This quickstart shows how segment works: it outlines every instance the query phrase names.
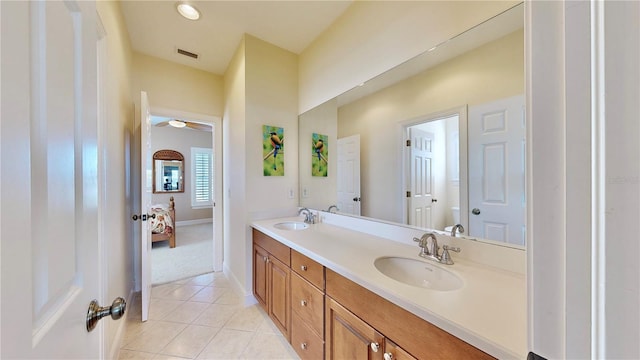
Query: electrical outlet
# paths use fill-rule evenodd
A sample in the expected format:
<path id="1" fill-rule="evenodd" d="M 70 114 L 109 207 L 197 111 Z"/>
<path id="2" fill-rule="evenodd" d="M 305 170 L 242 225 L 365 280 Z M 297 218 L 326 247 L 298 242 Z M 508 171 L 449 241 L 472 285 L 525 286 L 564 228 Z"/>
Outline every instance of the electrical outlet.
<path id="1" fill-rule="evenodd" d="M 290 199 L 294 199 L 295 197 L 294 191 L 291 187 L 288 191 L 288 194 Z"/>
<path id="2" fill-rule="evenodd" d="M 303 187 L 302 192 L 302 197 L 304 198 L 308 198 L 309 196 L 309 189 L 305 187 Z"/>

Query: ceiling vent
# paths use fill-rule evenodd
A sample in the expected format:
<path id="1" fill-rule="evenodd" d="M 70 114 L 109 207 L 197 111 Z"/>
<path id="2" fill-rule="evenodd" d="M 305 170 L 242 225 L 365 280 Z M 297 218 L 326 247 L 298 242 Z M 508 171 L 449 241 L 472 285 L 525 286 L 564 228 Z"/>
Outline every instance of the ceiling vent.
<path id="1" fill-rule="evenodd" d="M 195 53 L 191 52 L 178 48 L 176 50 L 178 54 L 180 54 L 194 59 L 198 59 L 199 57 L 199 55 Z"/>

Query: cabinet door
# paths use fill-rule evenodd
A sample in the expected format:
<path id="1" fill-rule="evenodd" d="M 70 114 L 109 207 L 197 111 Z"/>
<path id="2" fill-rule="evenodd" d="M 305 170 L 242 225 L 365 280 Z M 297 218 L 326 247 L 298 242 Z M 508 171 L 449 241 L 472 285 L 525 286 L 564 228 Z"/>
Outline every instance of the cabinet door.
<path id="1" fill-rule="evenodd" d="M 389 340 L 390 339 L 385 339 L 385 345 L 384 360 L 418 360 L 396 344 Z"/>
<path id="2" fill-rule="evenodd" d="M 326 331 L 325 338 L 326 344 L 325 352 L 327 359 L 333 359 L 337 360 L 348 359 L 383 359 L 383 353 L 382 349 L 384 339 L 383 336 L 332 299 L 327 297 L 326 300 Z"/>
<path id="3" fill-rule="evenodd" d="M 254 295 L 263 308 L 267 311 L 267 280 L 268 258 L 268 253 L 260 247 L 253 245 L 253 285 Z"/>
<path id="4" fill-rule="evenodd" d="M 290 304 L 290 268 L 275 258 L 269 257 L 268 265 L 269 263 L 268 299 L 267 303 L 268 309 L 268 313 L 274 322 L 280 329 L 288 340 L 290 339 L 290 313 L 291 309 Z"/>

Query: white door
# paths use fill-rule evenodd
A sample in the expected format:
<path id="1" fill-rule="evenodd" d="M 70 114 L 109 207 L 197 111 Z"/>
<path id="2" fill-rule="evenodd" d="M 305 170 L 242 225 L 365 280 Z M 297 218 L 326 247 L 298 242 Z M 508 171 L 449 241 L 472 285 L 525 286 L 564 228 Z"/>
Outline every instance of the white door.
<path id="1" fill-rule="evenodd" d="M 141 137 L 140 141 L 141 149 L 141 217 L 139 221 L 141 225 L 141 287 L 142 309 L 142 321 L 146 321 L 148 316 L 150 301 L 152 280 L 151 248 L 152 247 L 150 222 L 146 220 L 147 215 L 151 207 L 152 197 L 152 184 L 153 178 L 151 140 L 150 132 L 151 130 L 151 117 L 148 99 L 146 92 L 141 91 L 141 127 L 140 131 Z"/>
<path id="2" fill-rule="evenodd" d="M 525 131 L 524 96 L 516 96 L 469 108 L 468 136 L 469 146 L 469 235 L 517 245 L 524 245 L 525 238 L 525 201 L 524 196 L 525 162 Z"/>
<path id="3" fill-rule="evenodd" d="M 2 250 L 1 313 L 2 344 L 0 359 L 27 358 L 93 359 L 102 357 L 103 331 L 100 324 L 95 331 L 88 332 L 86 326 L 87 310 L 92 299 L 101 300 L 100 247 L 98 236 L 98 184 L 96 60 L 96 11 L 94 2 L 76 1 L 9 2 L 1 1 L 2 45 L 1 76 L 2 80 L 1 147 L 1 246 Z"/>
<path id="4" fill-rule="evenodd" d="M 434 189 L 433 156 L 434 137 L 433 133 L 428 132 L 415 128 L 409 128 L 410 147 L 410 193 L 408 199 L 409 217 L 408 215 L 409 225 L 426 228 L 433 228 L 432 219 L 432 206 L 434 198 L 433 193 Z"/>
<path id="5" fill-rule="evenodd" d="M 338 185 L 337 189 L 338 193 L 337 206 L 340 212 L 348 214 L 361 215 L 360 169 L 360 135 L 354 135 L 337 140 L 338 152 L 337 181 Z"/>

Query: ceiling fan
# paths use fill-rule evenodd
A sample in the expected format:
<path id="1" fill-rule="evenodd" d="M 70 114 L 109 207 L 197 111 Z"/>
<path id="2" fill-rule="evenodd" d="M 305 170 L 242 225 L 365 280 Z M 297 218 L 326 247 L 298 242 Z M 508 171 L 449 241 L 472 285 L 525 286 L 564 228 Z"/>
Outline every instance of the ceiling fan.
<path id="1" fill-rule="evenodd" d="M 169 120 L 163 121 L 156 124 L 156 126 L 161 127 L 168 126 L 166 125 L 172 126 L 178 128 L 182 128 L 187 127 L 192 129 L 211 132 L 213 127 L 209 124 L 205 124 L 196 122 L 176 119 L 171 119 Z"/>

